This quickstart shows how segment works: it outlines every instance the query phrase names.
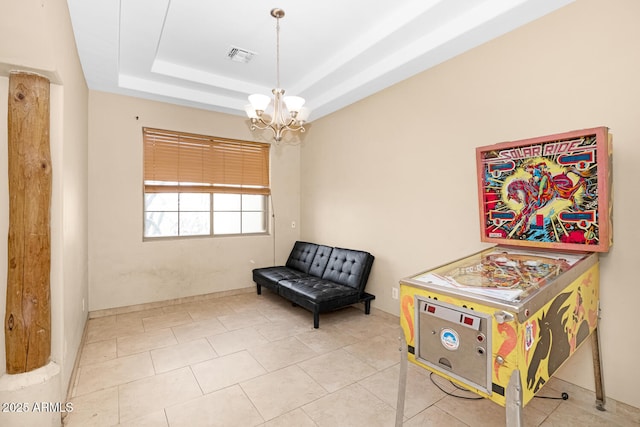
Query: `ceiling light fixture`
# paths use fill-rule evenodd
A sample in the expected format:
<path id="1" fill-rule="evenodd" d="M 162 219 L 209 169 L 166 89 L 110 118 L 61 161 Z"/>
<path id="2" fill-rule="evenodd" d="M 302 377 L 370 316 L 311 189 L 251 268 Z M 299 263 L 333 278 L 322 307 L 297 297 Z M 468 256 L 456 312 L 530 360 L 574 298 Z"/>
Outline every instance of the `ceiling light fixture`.
<path id="1" fill-rule="evenodd" d="M 284 96 L 285 91 L 280 86 L 280 39 L 279 35 L 280 29 L 279 20 L 285 16 L 284 10 L 277 8 L 273 8 L 270 13 L 276 20 L 276 69 L 277 85 L 272 91 L 274 98 L 268 96 L 263 94 L 253 94 L 248 97 L 250 104 L 245 106 L 245 110 L 248 116 L 251 120 L 251 130 L 262 129 L 271 129 L 274 135 L 274 139 L 276 143 L 281 142 L 284 132 L 288 131 L 297 132 L 295 131 L 305 132 L 304 124 L 309 116 L 309 110 L 303 107 L 305 100 L 298 96 Z M 270 106 L 271 117 L 265 113 Z"/>

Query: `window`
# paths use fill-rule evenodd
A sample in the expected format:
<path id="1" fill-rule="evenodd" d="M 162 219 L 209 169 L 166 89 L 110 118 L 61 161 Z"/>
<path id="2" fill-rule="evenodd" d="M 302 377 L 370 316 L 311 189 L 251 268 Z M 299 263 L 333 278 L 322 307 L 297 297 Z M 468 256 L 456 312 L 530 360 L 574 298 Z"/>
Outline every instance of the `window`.
<path id="1" fill-rule="evenodd" d="M 149 128 L 143 128 L 144 164 L 144 238 L 151 238 L 185 236 L 201 236 L 266 233 L 268 213 L 267 198 L 270 193 L 269 182 L 269 145 L 265 144 Z"/>

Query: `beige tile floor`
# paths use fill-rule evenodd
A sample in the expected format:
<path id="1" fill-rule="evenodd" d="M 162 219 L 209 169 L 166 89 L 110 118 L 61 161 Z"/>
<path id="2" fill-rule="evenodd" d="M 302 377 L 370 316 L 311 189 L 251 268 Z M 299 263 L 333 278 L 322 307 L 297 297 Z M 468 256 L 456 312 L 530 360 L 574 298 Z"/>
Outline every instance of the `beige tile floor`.
<path id="1" fill-rule="evenodd" d="M 376 310 L 366 317 L 359 306 L 321 315 L 319 329 L 313 330 L 311 314 L 266 291 L 260 296 L 248 293 L 94 318 L 88 321 L 86 336 L 73 386 L 71 400 L 75 409 L 64 418 L 65 426 L 270 426 L 394 426 L 400 364 L 398 319 Z M 487 400 L 467 400 L 449 396 L 436 387 L 425 370 L 409 363 L 404 426 L 493 426 L 505 424 L 505 409 Z M 608 399 L 606 413 L 595 410 L 593 393 L 552 377 L 541 394 L 557 395 L 566 390 L 570 395 L 569 401 L 534 399 L 524 410 L 525 426 L 636 426 L 640 424 L 640 410 Z M 436 376 L 435 381 L 448 391 L 470 397 L 477 396 L 456 390 L 451 384 Z"/>

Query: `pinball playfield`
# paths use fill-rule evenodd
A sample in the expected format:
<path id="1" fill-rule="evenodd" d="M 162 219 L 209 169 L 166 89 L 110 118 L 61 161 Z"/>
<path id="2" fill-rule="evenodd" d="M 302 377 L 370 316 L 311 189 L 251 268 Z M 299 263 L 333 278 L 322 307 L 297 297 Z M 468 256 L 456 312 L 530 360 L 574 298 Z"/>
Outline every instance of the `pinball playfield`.
<path id="1" fill-rule="evenodd" d="M 437 285 L 441 287 L 491 298 L 498 301 L 513 302 L 521 302 L 535 295 L 537 291 L 553 281 L 568 270 L 580 260 L 584 258 L 584 254 L 570 253 L 557 253 L 502 247 L 498 246 L 493 248 L 414 277 L 415 281 Z"/>

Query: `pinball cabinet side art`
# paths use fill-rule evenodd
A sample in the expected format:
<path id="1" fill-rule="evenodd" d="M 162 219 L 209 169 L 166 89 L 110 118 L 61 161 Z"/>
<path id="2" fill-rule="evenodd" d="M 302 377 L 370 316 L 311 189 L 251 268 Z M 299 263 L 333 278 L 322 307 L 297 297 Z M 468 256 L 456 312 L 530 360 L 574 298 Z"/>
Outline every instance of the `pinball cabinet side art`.
<path id="1" fill-rule="evenodd" d="M 507 426 L 523 426 L 522 410 L 554 374 L 589 337 L 592 341 L 597 409 L 605 410 L 598 332 L 599 302 L 599 271 L 598 252 L 606 252 L 612 244 L 611 209 L 611 137 L 607 128 L 602 127 L 477 148 L 478 183 L 482 241 L 498 244 L 493 247 L 400 280 L 400 317 L 403 363 L 410 361 L 458 385 L 505 407 Z M 398 407 L 402 411 L 400 397 L 404 390 L 399 390 Z M 407 367 L 401 367 L 401 378 Z"/>

